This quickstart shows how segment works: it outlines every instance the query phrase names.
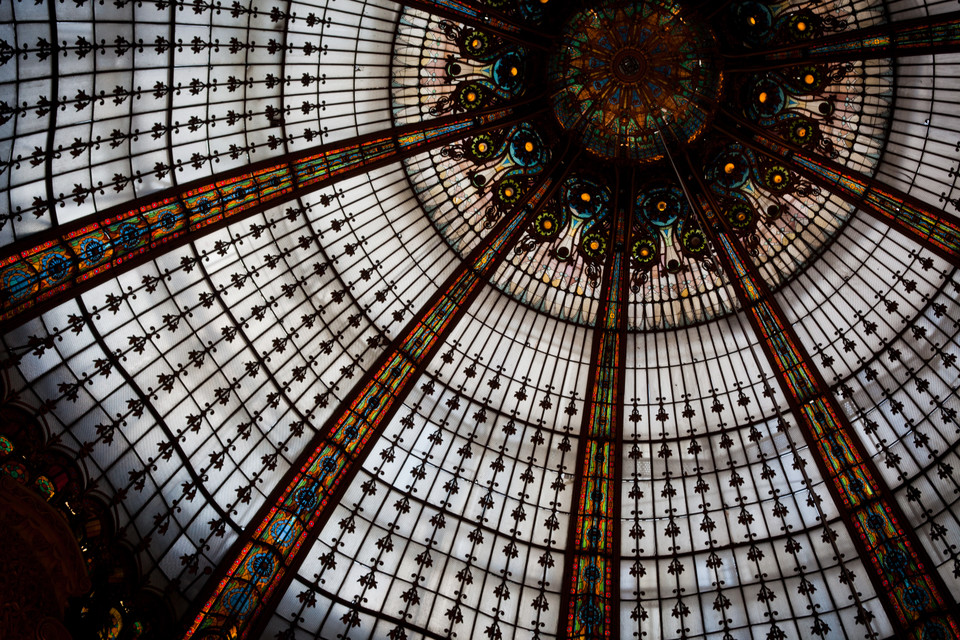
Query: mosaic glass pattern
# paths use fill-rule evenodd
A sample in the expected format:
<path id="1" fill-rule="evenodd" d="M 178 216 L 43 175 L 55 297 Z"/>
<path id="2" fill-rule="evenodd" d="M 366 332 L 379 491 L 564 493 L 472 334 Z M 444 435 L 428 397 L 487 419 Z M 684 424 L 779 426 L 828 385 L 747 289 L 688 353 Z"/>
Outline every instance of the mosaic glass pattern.
<path id="1" fill-rule="evenodd" d="M 742 1 L 713 14 L 709 20 L 674 3 L 649 3 L 602 5 L 586 10 L 560 9 L 545 13 L 537 29 L 555 35 L 557 51 L 522 46 L 476 24 L 463 29 L 446 26 L 443 21 L 410 9 L 403 14 L 396 48 L 393 97 L 398 123 L 422 113 L 434 115 L 451 110 L 468 110 L 485 100 L 495 103 L 505 91 L 524 97 L 546 94 L 552 113 L 530 123 L 547 148 L 568 143 L 583 151 L 577 162 L 584 179 L 597 181 L 590 173 L 609 174 L 616 165 L 639 160 L 596 155 L 582 135 L 605 136 L 605 125 L 581 116 L 570 96 L 581 96 L 590 114 L 602 104 L 591 92 L 609 91 L 619 115 L 629 96 L 648 107 L 655 94 L 668 102 L 643 115 L 645 142 L 614 147 L 648 155 L 650 193 L 641 196 L 653 201 L 665 166 L 657 126 L 667 126 L 666 138 L 695 153 L 739 220 L 739 229 L 775 275 L 788 279 L 844 225 L 854 207 L 833 201 L 822 192 L 733 144 L 725 145 L 723 135 L 700 135 L 713 129 L 717 109 L 741 116 L 869 176 L 878 159 L 885 115 L 889 109 L 890 66 L 887 60 L 835 61 L 824 58 L 813 64 L 765 68 L 747 63 L 755 46 L 773 47 L 775 42 L 806 42 L 809 37 L 840 37 L 854 25 L 829 17 L 846 12 L 841 2 L 813 11 L 786 3 L 767 5 Z M 738 308 L 703 250 L 692 250 L 669 231 L 657 249 L 649 244 L 663 235 L 666 227 L 649 222 L 639 232 L 648 244 L 648 260 L 631 263 L 632 297 L 642 301 L 628 317 L 629 327 L 655 330 L 708 320 Z M 431 166 L 408 164 L 408 170 L 429 215 L 456 252 L 472 245 L 502 201 L 499 173 L 510 170 L 498 161 L 502 144 L 489 138 L 478 138 L 433 153 Z M 593 325 L 599 304 L 598 258 L 557 246 L 555 234 L 531 233 L 497 279 L 498 287 L 518 300 L 564 319 Z M 569 92 L 560 91 L 555 79 L 580 74 L 564 60 L 580 47 L 577 64 L 589 66 L 590 82 L 574 82 Z M 629 59 L 636 77 L 623 84 L 613 62 L 621 53 Z M 689 94 L 674 101 L 662 87 L 676 66 L 676 82 Z M 573 225 L 569 246 L 587 247 L 583 225 Z M 655 48 L 662 65 L 639 65 L 647 46 Z M 864 28 L 877 29 L 878 16 L 862 11 Z M 563 38 L 584 39 L 589 30 L 600 44 L 568 43 Z M 568 123 L 558 122 L 555 111 L 562 97 Z M 619 116 L 602 116 L 610 126 L 619 127 Z M 551 207 L 570 211 L 569 200 Z M 661 125 L 653 115 L 669 114 Z M 733 68 L 723 72 L 728 57 Z"/>
<path id="2" fill-rule="evenodd" d="M 418 367 L 431 357 L 457 317 L 475 296 L 484 276 L 497 267 L 530 212 L 538 209 L 550 187 L 549 180 L 527 194 L 523 202 L 474 254 L 474 258 L 451 277 L 425 315 L 413 322 L 402 339 L 392 351 L 381 356 L 381 364 L 333 418 L 312 452 L 286 487 L 276 506 L 271 509 L 244 546 L 186 634 L 187 638 L 212 632 L 242 638 L 248 637 L 251 625 L 262 613 L 262 608 L 284 576 L 287 568 L 295 559 L 309 533 L 343 480 L 365 455 L 367 442 L 379 432 L 381 423 L 409 391 Z"/>
<path id="3" fill-rule="evenodd" d="M 0 259 L 0 299 L 4 311 L 0 320 L 8 322 L 19 314 L 54 296 L 69 294 L 72 287 L 103 276 L 108 271 L 135 257 L 145 258 L 149 252 L 165 251 L 167 244 L 175 240 L 182 243 L 220 226 L 244 219 L 276 200 L 307 193 L 377 163 L 390 162 L 407 153 L 440 145 L 462 136 L 464 132 L 512 115 L 511 108 L 482 114 L 479 118 L 449 118 L 430 129 L 406 131 L 343 145 L 338 145 L 305 153 L 282 164 L 268 166 L 212 183 L 202 184 L 169 193 L 158 194 L 158 201 L 55 233 L 45 233 L 41 243 Z"/>
<path id="4" fill-rule="evenodd" d="M 692 142 L 664 122 L 674 157 L 640 163 L 592 154 L 554 115 L 550 64 L 566 25 L 591 5 L 554 0 L 288 0 L 266 3 L 249 0 L 6 0 L 0 3 L 0 245 L 11 292 L 27 291 L 0 326 L 0 433 L 4 482 L 63 512 L 95 562 L 95 595 L 79 600 L 65 624 L 77 639 L 107 633 L 117 614 L 140 640 L 180 639 L 200 616 L 203 634 L 294 640 L 649 638 L 793 640 L 868 640 L 957 634 L 951 612 L 960 589 L 960 275 L 952 250 L 960 207 L 956 2 L 877 0 L 676 2 L 685 25 L 704 25 L 722 77 L 717 110 Z M 690 194 L 707 194 L 749 284 L 735 275 L 726 247 L 690 206 Z M 15 412 L 30 416 L 37 438 L 25 440 L 7 429 Z M 103 250 L 111 267 L 95 274 L 78 262 Z M 182 225 L 161 239 L 166 205 Z M 283 171 L 278 196 L 258 170 Z M 348 171 L 315 155 L 340 150 Z M 493 109 L 510 115 L 482 124 L 477 117 Z M 615 280 L 623 288 L 614 306 L 606 286 Z"/>
<path id="5" fill-rule="evenodd" d="M 677 135 L 687 143 L 692 142 L 703 133 L 720 101 L 722 78 L 714 37 L 705 25 L 682 11 L 679 4 L 670 0 L 657 0 L 630 4 L 613 3 L 592 7 L 573 16 L 564 28 L 557 52 L 550 63 L 550 77 L 555 86 L 551 98 L 555 115 L 564 129 L 574 131 L 588 151 L 602 158 L 644 163 L 663 159 L 662 142 L 659 131 L 659 117 L 667 118 Z"/>
<path id="6" fill-rule="evenodd" d="M 626 314 L 628 247 L 630 243 L 629 209 L 611 212 L 616 219 L 611 239 L 615 246 L 605 269 L 604 300 L 601 310 L 601 327 L 597 333 L 591 354 L 592 362 L 578 464 L 576 471 L 575 515 L 568 565 L 566 610 L 561 619 L 566 619 L 566 633 L 569 638 L 617 637 L 618 629 L 615 601 L 620 568 L 615 558 L 620 525 L 616 508 L 620 484 L 617 446 L 621 440 L 622 407 L 617 400 L 623 386 L 623 362 L 625 345 L 622 337 Z"/>
<path id="7" fill-rule="evenodd" d="M 935 637 L 960 637 L 960 622 L 954 616 L 947 591 L 925 556 L 921 556 L 903 524 L 904 517 L 877 482 L 873 471 L 864 460 L 858 438 L 841 418 L 836 402 L 820 383 L 804 349 L 798 345 L 779 309 L 767 299 L 769 295 L 738 243 L 725 233 L 720 233 L 716 240 L 723 250 L 722 258 L 730 267 L 734 281 L 766 348 L 772 355 L 785 390 L 792 396 L 810 440 L 817 447 L 820 461 L 853 526 L 865 555 L 871 562 L 904 636 L 917 639 Z"/>

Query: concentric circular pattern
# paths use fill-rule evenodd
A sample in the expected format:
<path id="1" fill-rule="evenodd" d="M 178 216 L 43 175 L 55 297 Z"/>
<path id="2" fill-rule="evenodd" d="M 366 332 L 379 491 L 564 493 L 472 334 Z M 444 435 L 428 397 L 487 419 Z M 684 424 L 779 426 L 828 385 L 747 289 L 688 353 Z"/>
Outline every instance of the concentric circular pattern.
<path id="1" fill-rule="evenodd" d="M 68 603 L 74 637 L 172 638 L 196 618 L 206 592 L 223 597 L 195 638 L 857 640 L 908 637 L 928 640 L 953 636 L 937 626 L 934 604 L 960 595 L 960 272 L 954 263 L 837 196 L 803 169 L 828 158 L 844 194 L 861 185 L 863 207 L 886 198 L 887 211 L 922 224 L 960 204 L 955 119 L 960 57 L 904 47 L 917 33 L 956 16 L 944 0 L 677 0 L 683 12 L 699 10 L 723 61 L 719 111 L 695 141 L 649 163 L 607 160 L 582 149 L 579 132 L 560 128 L 548 68 L 576 11 L 608 0 L 172 2 L 170 0 L 10 0 L 0 35 L 0 239 L 23 268 L 0 273 L 7 292 L 30 296 L 40 274 L 50 295 L 4 334 L 0 377 L 0 476 L 47 507 L 96 590 Z M 0 560 L 12 602 L 51 610 L 50 588 L 29 579 L 16 534 Z M 638 83 L 656 71 L 648 51 L 621 46 L 608 70 L 613 83 Z M 296 158 L 336 149 L 321 159 L 336 181 L 311 183 Z M 259 162 L 283 168 L 291 189 L 273 200 Z M 763 289 L 759 303 L 736 313 L 741 272 Z M 837 44 L 863 42 L 863 28 L 889 39 L 891 56 Z M 603 321 L 608 291 L 629 325 L 610 332 Z M 895 210 L 892 196 L 906 191 L 928 211 Z M 110 264 L 110 270 L 83 282 L 77 263 Z M 110 212 L 179 212 L 170 219 L 115 216 Z M 52 250 L 25 255 L 56 231 Z M 803 151 L 764 153 L 768 141 Z M 421 144 L 442 128 L 444 146 Z M 0 507 L 0 529 L 17 514 Z"/>
<path id="2" fill-rule="evenodd" d="M 551 62 L 550 73 L 557 87 L 553 97 L 554 112 L 562 127 L 577 132 L 588 151 L 607 159 L 645 163 L 664 158 L 659 138 L 661 129 L 667 141 L 675 138 L 689 142 L 699 137 L 712 117 L 720 98 L 722 78 L 715 53 L 715 37 L 705 25 L 686 21 L 678 5 L 670 0 L 658 0 L 624 5 L 611 3 L 575 14 L 567 23 L 559 50 Z"/>
<path id="3" fill-rule="evenodd" d="M 642 3 L 601 3 L 591 9 L 559 16 L 541 25 L 553 48 L 530 47 L 475 27 L 453 26 L 434 16 L 407 10 L 398 26 L 393 62 L 392 95 L 396 125 L 407 125 L 447 113 L 464 113 L 526 100 L 536 112 L 522 124 L 512 123 L 404 162 L 406 172 L 432 224 L 461 257 L 519 202 L 550 163 L 585 146 L 589 151 L 576 155 L 555 195 L 541 206 L 492 283 L 514 298 L 551 316 L 589 325 L 594 321 L 614 202 L 628 202 L 625 185 L 632 184 L 635 217 L 631 245 L 631 329 L 660 330 L 716 319 L 737 309 L 705 235 L 664 152 L 669 148 L 676 162 L 690 164 L 710 186 L 728 224 L 749 249 L 774 289 L 803 270 L 847 222 L 852 207 L 804 181 L 790 166 L 751 149 L 727 133 L 731 115 L 808 150 L 868 173 L 875 167 L 889 116 L 890 63 L 813 63 L 769 70 L 743 67 L 738 55 L 847 28 L 827 16 L 852 11 L 853 0 L 834 0 L 819 13 L 787 3 L 775 5 L 739 0 L 720 12 L 692 13 L 689 2 L 654 0 Z M 670 147 L 662 146 L 657 128 L 663 128 Z M 721 70 L 716 61 L 731 60 Z"/>

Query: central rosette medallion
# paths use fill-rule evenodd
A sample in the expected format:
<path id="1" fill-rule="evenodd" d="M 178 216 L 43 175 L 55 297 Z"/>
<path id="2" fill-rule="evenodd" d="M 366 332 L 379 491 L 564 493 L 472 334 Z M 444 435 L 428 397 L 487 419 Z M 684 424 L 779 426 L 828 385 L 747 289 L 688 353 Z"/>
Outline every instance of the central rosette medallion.
<path id="1" fill-rule="evenodd" d="M 551 75 L 555 85 L 552 98 L 555 113 L 562 127 L 576 133 L 589 151 L 602 158 L 639 163 L 651 162 L 663 158 L 662 134 L 666 141 L 692 142 L 704 131 L 717 107 L 722 85 L 714 34 L 704 25 L 686 18 L 678 4 L 669 0 L 651 0 L 634 3 L 610 3 L 575 14 L 566 25 L 558 52 L 551 61 Z"/>

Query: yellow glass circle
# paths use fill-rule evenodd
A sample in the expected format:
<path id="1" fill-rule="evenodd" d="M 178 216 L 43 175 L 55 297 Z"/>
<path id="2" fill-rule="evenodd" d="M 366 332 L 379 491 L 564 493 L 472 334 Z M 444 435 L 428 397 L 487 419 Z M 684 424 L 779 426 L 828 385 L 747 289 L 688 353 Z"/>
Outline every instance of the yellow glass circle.
<path id="1" fill-rule="evenodd" d="M 765 103 L 766 102 L 768 98 L 768 94 L 765 92 L 761 92 L 758 97 L 758 101 L 761 103 Z"/>
<path id="2" fill-rule="evenodd" d="M 726 174 L 731 174 L 736 169 L 735 164 L 731 162 L 732 163 L 728 163 L 724 166 L 724 170 Z"/>
<path id="3" fill-rule="evenodd" d="M 585 192 L 580 195 L 582 202 L 590 202 L 591 198 L 590 194 L 586 192 Z"/>
<path id="4" fill-rule="evenodd" d="M 589 245 L 591 250 L 598 250 L 600 245 L 598 241 L 594 240 Z"/>
<path id="5" fill-rule="evenodd" d="M 524 148 L 527 152 L 531 152 L 534 150 L 534 146 L 532 142 L 529 141 L 525 143 Z"/>

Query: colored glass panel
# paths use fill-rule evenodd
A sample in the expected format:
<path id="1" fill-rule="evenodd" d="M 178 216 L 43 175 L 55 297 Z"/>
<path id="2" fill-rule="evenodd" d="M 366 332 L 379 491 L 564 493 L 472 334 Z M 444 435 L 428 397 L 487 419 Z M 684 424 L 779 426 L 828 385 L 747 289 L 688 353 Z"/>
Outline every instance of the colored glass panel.
<path id="1" fill-rule="evenodd" d="M 631 4 L 606 4 L 584 10 L 572 17 L 564 30 L 562 43 L 550 64 L 551 79 L 556 88 L 552 93 L 554 112 L 561 126 L 576 133 L 589 151 L 603 158 L 645 163 L 663 159 L 663 151 L 657 121 L 662 113 L 668 113 L 679 138 L 690 143 L 701 135 L 717 107 L 722 84 L 722 74 L 712 60 L 716 39 L 706 25 L 683 14 L 679 5 L 670 0 Z"/>
<path id="2" fill-rule="evenodd" d="M 624 372 L 624 350 L 623 333 L 626 322 L 626 304 L 629 257 L 624 249 L 628 246 L 629 216 L 621 212 L 616 218 L 612 244 L 615 248 L 607 261 L 602 288 L 604 295 L 595 331 L 588 399 L 576 472 L 577 491 L 574 503 L 575 515 L 567 571 L 566 587 L 567 608 L 561 615 L 569 638 L 592 638 L 615 637 L 619 612 L 619 587 L 617 560 L 619 553 L 618 506 L 621 394 Z"/>
<path id="3" fill-rule="evenodd" d="M 730 278 L 775 367 L 776 372 L 793 405 L 799 408 L 799 416 L 805 435 L 816 452 L 824 474 L 829 479 L 833 492 L 848 515 L 860 545 L 865 551 L 900 628 L 911 638 L 960 637 L 960 625 L 948 609 L 947 603 L 931 562 L 925 558 L 918 541 L 910 535 L 894 502 L 884 491 L 860 451 L 861 446 L 844 420 L 830 393 L 814 375 L 807 355 L 794 336 L 737 240 L 726 232 L 719 232 L 716 243 L 722 263 L 728 267 Z"/>
<path id="4" fill-rule="evenodd" d="M 960 262 L 960 224 L 957 220 L 914 201 L 906 195 L 897 193 L 891 189 L 885 189 L 862 176 L 829 161 L 800 153 L 794 153 L 793 159 L 797 166 L 807 175 L 848 199 L 856 199 L 864 209 L 885 220 L 922 243 L 930 243 L 942 253 L 951 257 L 955 263 Z"/>
<path id="5" fill-rule="evenodd" d="M 187 242 L 218 227 L 236 222 L 266 207 L 322 187 L 353 173 L 421 151 L 453 142 L 469 131 L 474 132 L 511 116 L 515 109 L 503 108 L 471 116 L 447 116 L 423 125 L 411 125 L 382 136 L 326 145 L 318 150 L 301 153 L 290 160 L 205 184 L 157 195 L 151 203 L 125 210 L 70 228 L 55 230 L 32 246 L 0 257 L 0 322 L 9 322 L 43 301 L 62 294 L 71 294 L 78 284 L 116 270 L 122 264 L 134 258 L 170 250 L 170 241 Z"/>
<path id="6" fill-rule="evenodd" d="M 286 484 L 283 493 L 256 529 L 250 541 L 245 544 L 184 637 L 189 638 L 198 632 L 216 629 L 244 639 L 274 591 L 287 575 L 287 568 L 305 543 L 332 495 L 360 462 L 370 440 L 377 434 L 385 416 L 403 400 L 422 365 L 430 358 L 461 312 L 472 300 L 487 277 L 504 258 L 520 230 L 547 198 L 553 180 L 545 178 L 475 252 L 473 260 L 464 263 L 417 320 L 413 321 L 392 349 L 383 357 L 381 366 L 348 398 L 337 418 L 331 421 L 306 461 Z"/>
<path id="7" fill-rule="evenodd" d="M 909 237 L 955 264 L 960 264 L 960 220 L 941 211 L 928 206 L 907 195 L 885 187 L 870 179 L 833 161 L 792 148 L 767 135 L 755 134 L 752 140 L 768 153 L 793 162 L 793 166 L 800 174 L 902 232 Z"/>
<path id="8" fill-rule="evenodd" d="M 841 37 L 832 38 L 822 43 L 807 43 L 801 48 L 778 51 L 768 54 L 767 59 L 772 62 L 786 61 L 795 59 L 814 60 L 827 60 L 854 56 L 859 59 L 868 59 L 872 57 L 887 57 L 894 53 L 901 55 L 916 55 L 932 49 L 946 51 L 960 46 L 960 19 L 954 14 L 948 14 L 938 19 L 928 18 L 899 26 L 894 32 L 886 25 L 847 34 Z"/>

